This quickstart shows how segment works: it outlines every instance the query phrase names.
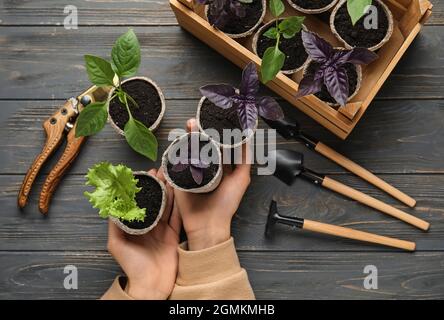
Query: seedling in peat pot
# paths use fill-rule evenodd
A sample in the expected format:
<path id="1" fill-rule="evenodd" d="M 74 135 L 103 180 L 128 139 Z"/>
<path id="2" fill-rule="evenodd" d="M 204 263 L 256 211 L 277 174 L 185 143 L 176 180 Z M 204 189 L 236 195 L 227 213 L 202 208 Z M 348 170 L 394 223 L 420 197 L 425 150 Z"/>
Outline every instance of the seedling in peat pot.
<path id="1" fill-rule="evenodd" d="M 349 99 L 350 93 L 350 87 L 349 78 L 347 74 L 347 67 L 371 63 L 379 57 L 376 54 L 364 48 L 355 48 L 351 50 L 345 50 L 335 49 L 326 41 L 315 34 L 310 32 L 302 31 L 302 39 L 306 50 L 312 60 L 307 66 L 304 72 L 304 76 L 299 85 L 299 90 L 296 95 L 297 98 L 304 96 L 321 92 L 325 86 L 328 93 L 339 105 L 345 105 Z"/>
<path id="2" fill-rule="evenodd" d="M 260 86 L 259 78 L 255 64 L 251 61 L 243 71 L 242 78 L 239 90 L 232 86 L 227 84 L 207 85 L 200 88 L 201 93 L 210 101 L 218 107 L 224 109 L 229 109 L 234 108 L 233 111 L 237 113 L 241 125 L 243 130 L 254 130 L 258 119 L 258 114 L 267 119 L 272 120 L 278 120 L 283 119 L 284 115 L 282 110 L 278 103 L 271 97 L 259 97 L 258 94 Z"/>
<path id="3" fill-rule="evenodd" d="M 128 120 L 124 126 L 124 135 L 129 145 L 137 152 L 147 157 L 153 161 L 157 159 L 157 152 L 158 144 L 155 136 L 142 122 L 134 118 L 133 113 L 134 108 L 139 108 L 137 102 L 123 89 L 122 84 L 123 78 L 134 76 L 139 68 L 141 60 L 140 46 L 136 34 L 131 30 L 119 37 L 112 49 L 111 58 L 111 62 L 99 57 L 91 55 L 85 55 L 86 68 L 90 81 L 98 87 L 114 87 L 113 93 L 106 101 L 93 103 L 85 107 L 80 114 L 78 120 L 76 130 L 76 137 L 93 135 L 102 130 L 105 125 L 108 118 L 108 107 L 111 101 L 116 98 L 125 106 L 128 113 Z M 119 80 L 114 82 L 115 77 Z"/>
<path id="4" fill-rule="evenodd" d="M 262 57 L 261 74 L 261 78 L 262 82 L 266 83 L 274 78 L 284 65 L 286 56 L 280 49 L 279 46 L 281 38 L 290 39 L 294 38 L 296 34 L 301 31 L 305 17 L 301 16 L 293 16 L 280 20 L 276 19 L 276 26 L 269 29 L 263 34 L 267 38 L 276 40 L 275 45 L 266 49 Z M 284 5 L 281 0 L 271 0 L 269 4 L 269 8 L 272 15 L 277 19 L 281 16 L 285 9 Z"/>

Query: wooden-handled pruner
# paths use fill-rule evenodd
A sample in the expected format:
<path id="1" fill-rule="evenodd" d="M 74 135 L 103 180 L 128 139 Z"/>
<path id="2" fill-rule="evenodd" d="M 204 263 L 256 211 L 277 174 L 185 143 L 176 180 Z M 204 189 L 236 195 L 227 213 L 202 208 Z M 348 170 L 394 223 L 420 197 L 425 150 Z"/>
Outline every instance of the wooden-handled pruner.
<path id="1" fill-rule="evenodd" d="M 276 163 L 276 168 L 273 174 L 282 181 L 289 185 L 291 185 L 297 177 L 301 177 L 313 183 L 321 186 L 366 205 L 379 211 L 389 215 L 425 231 L 429 229 L 430 224 L 427 222 L 370 196 L 348 186 L 336 180 L 321 174 L 315 172 L 305 167 L 303 154 L 299 152 L 291 150 L 284 150 L 274 150 L 269 152 L 269 157 L 275 159 Z"/>
<path id="2" fill-rule="evenodd" d="M 66 101 L 63 106 L 59 109 L 43 123 L 43 127 L 46 134 L 46 141 L 42 151 L 35 159 L 28 171 L 21 186 L 18 196 L 18 206 L 21 208 L 25 207 L 33 184 L 37 176 L 43 165 L 61 144 L 65 136 L 67 140 L 65 149 L 60 159 L 48 175 L 43 185 L 40 196 L 39 203 L 39 211 L 44 214 L 48 212 L 50 200 L 62 177 L 79 153 L 81 147 L 85 140 L 85 137 L 75 137 L 75 130 L 77 117 L 81 110 L 89 104 L 98 101 L 103 101 L 109 92 L 104 88 L 100 88 L 93 86 L 75 98 L 71 98 Z"/>
<path id="3" fill-rule="evenodd" d="M 277 121 L 273 121 L 263 118 L 264 121 L 271 127 L 277 130 L 278 133 L 286 139 L 296 139 L 302 141 L 306 147 L 317 152 L 353 173 L 397 199 L 410 207 L 414 207 L 416 205 L 416 201 L 412 198 L 386 182 L 361 166 L 344 156 L 340 154 L 323 143 L 303 133 L 300 129 L 299 124 L 295 121 L 288 119 Z"/>

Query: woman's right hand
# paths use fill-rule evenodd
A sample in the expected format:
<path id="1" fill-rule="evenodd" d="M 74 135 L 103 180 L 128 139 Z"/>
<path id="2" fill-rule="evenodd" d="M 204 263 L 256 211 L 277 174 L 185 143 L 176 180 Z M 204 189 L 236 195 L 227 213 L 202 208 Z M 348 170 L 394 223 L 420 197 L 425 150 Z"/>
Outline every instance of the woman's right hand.
<path id="1" fill-rule="evenodd" d="M 247 149 L 244 144 L 242 152 L 242 164 L 238 164 L 233 170 L 230 165 L 224 166 L 224 176 L 220 184 L 216 190 L 207 194 L 197 194 L 184 192 L 176 189 L 174 191 L 175 197 L 175 201 L 179 210 L 188 241 L 188 249 L 192 251 L 201 250 L 222 243 L 230 238 L 231 221 L 240 204 L 242 198 L 250 183 L 250 172 L 251 166 L 247 160 Z M 196 131 L 196 119 L 189 119 L 187 122 L 187 131 Z"/>

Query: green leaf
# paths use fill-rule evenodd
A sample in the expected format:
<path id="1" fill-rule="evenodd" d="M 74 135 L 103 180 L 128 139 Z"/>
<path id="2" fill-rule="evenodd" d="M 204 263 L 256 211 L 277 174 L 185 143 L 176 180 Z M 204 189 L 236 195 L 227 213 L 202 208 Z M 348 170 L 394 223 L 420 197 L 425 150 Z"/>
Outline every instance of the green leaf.
<path id="1" fill-rule="evenodd" d="M 89 55 L 85 55 L 84 57 L 86 65 L 86 68 L 90 81 L 94 84 L 100 87 L 107 86 L 113 86 L 113 81 L 115 73 L 112 68 L 110 63 L 104 59 L 96 56 Z"/>
<path id="2" fill-rule="evenodd" d="M 114 166 L 107 162 L 103 162 L 96 165 L 88 171 L 86 177 L 87 181 L 86 184 L 95 187 L 94 191 L 84 193 L 94 208 L 99 208 L 99 214 L 102 218 L 106 218 L 112 216 L 121 220 L 130 221 L 138 220 L 143 221 L 147 210 L 139 208 L 135 199 L 136 194 L 142 189 L 137 186 L 137 179 L 135 179 L 131 169 L 123 165 Z"/>
<path id="3" fill-rule="evenodd" d="M 275 78 L 277 74 L 282 68 L 284 64 L 285 60 L 285 54 L 281 52 L 277 46 L 275 47 L 271 47 L 267 48 L 264 54 L 262 59 L 261 70 L 261 77 L 263 84 Z"/>
<path id="4" fill-rule="evenodd" d="M 136 35 L 131 28 L 128 32 L 118 38 L 115 44 L 112 49 L 112 67 L 116 74 L 120 77 L 129 77 L 135 75 L 140 65 L 141 59 L 140 47 L 139 42 Z"/>
<path id="5" fill-rule="evenodd" d="M 262 34 L 266 37 L 272 39 L 277 39 L 278 33 L 278 29 L 276 27 L 272 27 L 270 28 L 264 33 Z"/>
<path id="6" fill-rule="evenodd" d="M 354 25 L 364 16 L 366 7 L 372 4 L 372 0 L 347 0 L 347 9 L 352 21 L 353 26 Z"/>
<path id="7" fill-rule="evenodd" d="M 134 118 L 130 117 L 124 128 L 125 137 L 129 145 L 137 152 L 154 161 L 157 159 L 157 155 L 158 143 L 153 133 L 142 123 Z"/>
<path id="8" fill-rule="evenodd" d="M 79 115 L 75 129 L 76 131 L 75 135 L 76 137 L 93 135 L 97 133 L 102 130 L 106 123 L 108 117 L 107 106 L 108 102 L 96 102 L 89 105 L 82 110 Z"/>
<path id="9" fill-rule="evenodd" d="M 303 23 L 305 19 L 305 17 L 301 16 L 294 16 L 284 19 L 279 25 L 279 31 L 283 34 L 284 38 L 288 39 L 292 38 L 298 33 L 301 31 Z"/>
<path id="10" fill-rule="evenodd" d="M 252 0 L 237 0 L 240 2 L 246 4 L 250 4 L 254 1 Z"/>
<path id="11" fill-rule="evenodd" d="M 274 17 L 278 17 L 285 11 L 285 7 L 282 1 L 280 0 L 270 0 L 269 7 L 271 12 Z"/>

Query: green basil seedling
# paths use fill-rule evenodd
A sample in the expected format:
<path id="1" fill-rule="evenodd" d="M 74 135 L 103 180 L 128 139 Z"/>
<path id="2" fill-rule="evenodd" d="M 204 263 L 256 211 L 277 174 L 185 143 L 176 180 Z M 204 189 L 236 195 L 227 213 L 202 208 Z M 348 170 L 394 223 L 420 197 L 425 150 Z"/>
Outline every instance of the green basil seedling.
<path id="1" fill-rule="evenodd" d="M 104 102 L 97 102 L 89 105 L 83 109 L 78 118 L 76 130 L 76 137 L 93 135 L 102 130 L 106 123 L 108 116 L 108 106 L 111 100 L 117 97 L 122 104 L 126 107 L 129 117 L 128 121 L 124 127 L 125 138 L 132 149 L 150 159 L 154 161 L 157 159 L 157 155 L 158 143 L 155 136 L 144 124 L 133 117 L 131 110 L 133 108 L 138 108 L 136 101 L 126 92 L 123 89 L 121 85 L 123 78 L 134 76 L 139 68 L 141 60 L 140 46 L 136 35 L 131 28 L 128 32 L 118 38 L 112 49 L 111 56 L 111 62 L 99 57 L 90 55 L 85 55 L 85 60 L 87 73 L 90 80 L 93 84 L 99 87 L 106 87 L 111 86 L 115 88 L 114 95 L 110 97 Z M 119 80 L 114 81 L 115 77 Z"/>
<path id="2" fill-rule="evenodd" d="M 305 17 L 301 16 L 294 16 L 283 19 L 282 21 L 276 20 L 276 25 L 267 30 L 263 35 L 268 38 L 276 40 L 275 45 L 266 49 L 262 58 L 261 71 L 261 79 L 263 83 L 265 83 L 273 79 L 282 68 L 284 66 L 285 58 L 285 54 L 279 49 L 279 45 L 281 38 L 290 39 L 292 38 L 301 31 Z M 271 0 L 269 4 L 270 11 L 275 18 L 278 18 L 284 12 L 285 8 L 281 0 Z"/>

